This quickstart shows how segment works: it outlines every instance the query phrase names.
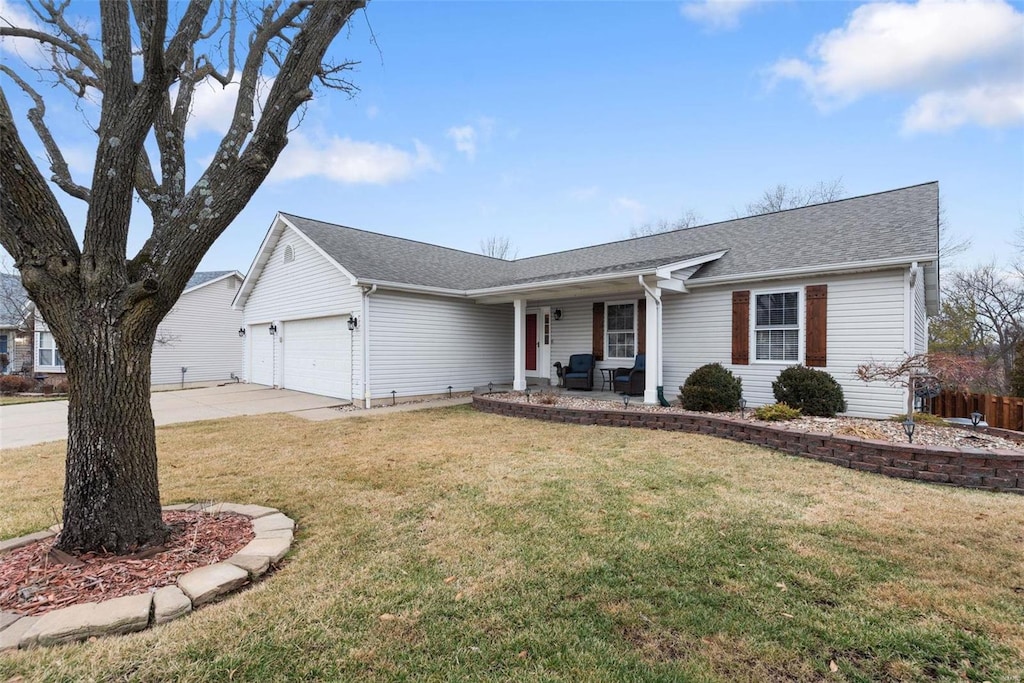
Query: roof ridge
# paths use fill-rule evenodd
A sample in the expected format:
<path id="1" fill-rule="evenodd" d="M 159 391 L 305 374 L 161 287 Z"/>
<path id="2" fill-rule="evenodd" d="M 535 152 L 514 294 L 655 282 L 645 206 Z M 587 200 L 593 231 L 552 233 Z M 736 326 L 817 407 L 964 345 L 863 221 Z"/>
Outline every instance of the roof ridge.
<path id="1" fill-rule="evenodd" d="M 447 250 L 461 254 L 468 255 L 504 263 L 514 263 L 515 261 L 494 257 L 488 255 L 424 241 L 350 226 L 337 223 L 333 223 L 319 219 L 302 216 L 282 211 L 278 214 L 290 218 L 297 218 L 302 220 L 314 222 L 336 228 L 342 228 L 353 231 L 412 243 Z"/>
<path id="2" fill-rule="evenodd" d="M 731 223 L 769 216 L 774 216 L 779 214 L 866 198 L 880 195 L 909 190 L 930 185 L 937 185 L 939 181 L 930 181 L 907 186 L 823 202 L 747 216 L 742 216 L 694 226 L 672 229 L 648 235 L 632 237 L 589 245 L 517 259 L 512 263 L 518 263 L 534 259 L 544 258 L 560 254 L 567 254 L 577 251 L 581 251 L 598 247 L 648 239 L 667 234 L 715 227 L 727 223 Z"/>

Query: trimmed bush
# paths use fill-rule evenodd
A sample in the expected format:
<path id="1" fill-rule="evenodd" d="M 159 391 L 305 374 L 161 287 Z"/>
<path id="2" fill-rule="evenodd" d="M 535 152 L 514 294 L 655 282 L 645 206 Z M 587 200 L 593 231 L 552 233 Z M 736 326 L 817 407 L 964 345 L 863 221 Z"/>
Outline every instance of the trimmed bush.
<path id="1" fill-rule="evenodd" d="M 759 420 L 766 421 L 784 421 L 796 419 L 802 415 L 800 410 L 792 407 L 784 403 L 776 403 L 759 407 L 754 410 L 754 417 Z"/>
<path id="2" fill-rule="evenodd" d="M 69 384 L 66 380 L 62 380 L 54 383 L 54 392 L 60 394 L 65 394 L 69 393 Z"/>
<path id="3" fill-rule="evenodd" d="M 929 413 L 913 412 L 913 421 L 920 424 L 939 426 L 947 426 L 948 424 L 942 417 Z M 889 421 L 901 423 L 907 419 L 906 414 L 898 414 L 890 417 Z"/>
<path id="4" fill-rule="evenodd" d="M 35 383 L 32 379 L 19 375 L 6 375 L 0 377 L 0 393 L 7 394 L 12 394 L 29 391 L 34 387 Z"/>
<path id="5" fill-rule="evenodd" d="M 780 373 L 777 380 L 772 384 L 773 392 L 777 401 L 798 409 L 805 415 L 828 417 L 834 417 L 837 413 L 845 411 L 846 404 L 842 388 L 829 373 L 798 365 L 787 368 Z"/>
<path id="6" fill-rule="evenodd" d="M 687 410 L 710 412 L 723 412 L 737 410 L 742 394 L 742 380 L 736 377 L 719 363 L 711 363 L 696 369 L 686 379 L 679 396 L 682 407 Z"/>

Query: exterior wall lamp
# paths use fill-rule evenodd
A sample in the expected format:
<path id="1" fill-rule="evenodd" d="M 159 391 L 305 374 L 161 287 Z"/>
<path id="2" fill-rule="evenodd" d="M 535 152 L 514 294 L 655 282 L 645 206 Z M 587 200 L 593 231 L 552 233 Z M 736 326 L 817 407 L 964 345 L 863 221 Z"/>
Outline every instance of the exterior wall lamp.
<path id="1" fill-rule="evenodd" d="M 350 331 L 355 331 L 358 327 L 358 318 L 352 315 L 347 322 L 347 326 Z"/>
<path id="2" fill-rule="evenodd" d="M 244 327 L 240 327 L 238 331 L 238 336 L 243 339 L 246 335 L 246 330 Z"/>
<path id="3" fill-rule="evenodd" d="M 269 331 L 270 335 L 274 336 L 276 335 L 278 330 L 276 324 L 272 323 L 269 327 Z"/>
<path id="4" fill-rule="evenodd" d="M 560 308 L 556 308 L 553 312 L 554 319 L 557 320 L 561 320 L 562 316 L 562 311 Z"/>

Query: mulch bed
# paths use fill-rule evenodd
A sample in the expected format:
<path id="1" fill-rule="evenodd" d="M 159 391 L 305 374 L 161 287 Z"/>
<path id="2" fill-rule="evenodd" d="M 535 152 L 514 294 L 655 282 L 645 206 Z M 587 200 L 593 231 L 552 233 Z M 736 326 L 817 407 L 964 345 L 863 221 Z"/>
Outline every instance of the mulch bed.
<path id="1" fill-rule="evenodd" d="M 168 511 L 162 516 L 172 531 L 162 550 L 148 557 L 148 552 L 128 557 L 102 553 L 88 553 L 75 556 L 66 564 L 60 560 L 68 558 L 54 549 L 55 538 L 45 539 L 0 556 L 0 610 L 28 616 L 35 616 L 75 604 L 100 601 L 142 593 L 175 583 L 179 576 L 197 568 L 227 559 L 251 541 L 254 536 L 251 518 L 233 513 L 207 514 L 198 512 Z"/>

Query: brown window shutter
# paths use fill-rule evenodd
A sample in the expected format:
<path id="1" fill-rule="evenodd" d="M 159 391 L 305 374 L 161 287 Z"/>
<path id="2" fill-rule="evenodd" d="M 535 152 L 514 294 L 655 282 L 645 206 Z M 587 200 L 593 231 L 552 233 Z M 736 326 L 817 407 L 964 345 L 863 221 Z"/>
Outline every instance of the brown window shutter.
<path id="1" fill-rule="evenodd" d="M 637 336 L 636 353 L 639 354 L 645 353 L 646 341 L 646 299 L 639 299 L 637 303 Z"/>
<path id="2" fill-rule="evenodd" d="M 749 365 L 749 324 L 750 316 L 749 312 L 750 300 L 750 290 L 732 292 L 732 365 Z"/>
<path id="3" fill-rule="evenodd" d="M 603 302 L 595 302 L 593 305 L 593 333 L 592 352 L 597 361 L 603 360 L 604 342 L 604 312 L 605 308 Z"/>
<path id="4" fill-rule="evenodd" d="M 827 360 L 827 285 L 815 285 L 806 287 L 806 340 L 805 363 L 808 367 L 826 367 Z"/>

